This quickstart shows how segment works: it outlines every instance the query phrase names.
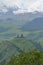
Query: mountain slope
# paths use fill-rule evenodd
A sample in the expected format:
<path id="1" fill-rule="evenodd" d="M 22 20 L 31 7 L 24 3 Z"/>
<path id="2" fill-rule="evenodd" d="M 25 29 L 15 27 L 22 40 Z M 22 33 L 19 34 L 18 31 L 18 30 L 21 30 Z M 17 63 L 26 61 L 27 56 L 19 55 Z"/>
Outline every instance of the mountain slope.
<path id="1" fill-rule="evenodd" d="M 23 13 L 22 14 L 17 14 L 16 15 L 12 13 L 12 11 L 10 13 L 9 12 L 10 10 L 6 14 L 3 15 L 3 12 L 2 15 L 0 16 L 0 41 L 2 41 L 3 39 L 10 39 L 11 37 L 14 37 L 16 35 L 20 33 L 21 34 L 24 30 L 24 28 L 27 30 L 28 28 L 26 29 L 26 26 L 24 25 L 26 23 L 27 24 L 30 23 L 31 24 L 30 22 L 32 22 L 32 20 L 39 17 L 42 17 L 43 18 L 43 13 L 42 12 L 37 12 L 36 10 L 35 12 Z M 23 26 L 23 29 L 21 30 L 21 27 Z M 30 28 L 31 31 L 31 28 Z M 11 14 L 9 15 L 9 14 Z M 29 22 L 27 23 L 27 22 Z M 32 26 L 30 25 L 30 26 Z M 11 9 L 12 10 L 12 9 Z M 8 13 L 9 13 L 9 14 Z M 26 31 L 27 32 L 27 31 Z"/>
<path id="2" fill-rule="evenodd" d="M 28 38 L 34 40 L 32 41 L 36 41 L 39 42 L 42 46 L 43 48 L 43 17 L 39 17 L 35 19 L 30 22 L 27 22 L 21 29 L 23 30 L 21 31 L 28 32 L 27 36 Z"/>
<path id="3" fill-rule="evenodd" d="M 15 23 L 21 25 L 22 23 L 22 25 L 26 23 L 24 22 L 28 22 L 38 17 L 43 17 L 43 13 L 41 12 L 36 12 L 38 11 L 26 13 L 14 14 L 13 12 L 13 8 L 9 8 L 7 13 L 6 13 L 0 12 L 0 23 L 1 22 L 7 23 L 9 20 L 9 22 L 12 21 L 10 22 Z M 2 13 L 2 16 L 1 14 Z"/>
<path id="4" fill-rule="evenodd" d="M 29 38 L 16 38 L 11 41 L 13 45 L 14 44 L 17 45 L 19 48 L 25 51 L 32 50 L 36 48 L 37 49 L 40 51 L 43 51 L 41 46 L 40 43 L 38 43 L 28 39 Z M 16 43 L 17 44 L 15 44 L 15 43 Z"/>
<path id="5" fill-rule="evenodd" d="M 7 62 L 14 56 L 19 53 L 23 51 L 25 52 L 30 51 L 34 49 L 36 49 L 40 51 L 43 51 L 43 49 L 40 44 L 32 41 L 27 38 L 15 38 L 9 41 L 4 41 L 1 43 L 0 44 L 0 64 L 3 65 Z"/>
<path id="6" fill-rule="evenodd" d="M 22 28 L 23 30 L 28 31 L 40 30 L 43 30 L 43 17 L 38 17 L 40 18 L 37 18 L 31 21 L 32 22 L 27 22 Z"/>
<path id="7" fill-rule="evenodd" d="M 22 51 L 20 48 L 15 45 L 14 46 L 11 42 L 7 41 L 2 41 L 4 42 L 0 43 L 0 64 L 3 65 L 7 62 L 16 54 L 17 54 Z"/>

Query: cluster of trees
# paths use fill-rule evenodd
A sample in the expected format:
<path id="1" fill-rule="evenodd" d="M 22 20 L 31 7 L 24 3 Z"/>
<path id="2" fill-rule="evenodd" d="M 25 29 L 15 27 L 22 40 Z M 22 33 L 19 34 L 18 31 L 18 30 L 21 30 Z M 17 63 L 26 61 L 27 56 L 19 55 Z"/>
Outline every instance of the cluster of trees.
<path id="1" fill-rule="evenodd" d="M 22 33 L 20 37 L 18 33 L 17 38 L 24 38 L 24 35 Z"/>
<path id="2" fill-rule="evenodd" d="M 26 52 L 22 52 L 18 55 L 12 58 L 11 58 L 10 62 L 7 62 L 9 63 L 4 65 L 43 65 L 43 52 L 40 52 L 36 50 L 32 50 L 34 51 Z"/>

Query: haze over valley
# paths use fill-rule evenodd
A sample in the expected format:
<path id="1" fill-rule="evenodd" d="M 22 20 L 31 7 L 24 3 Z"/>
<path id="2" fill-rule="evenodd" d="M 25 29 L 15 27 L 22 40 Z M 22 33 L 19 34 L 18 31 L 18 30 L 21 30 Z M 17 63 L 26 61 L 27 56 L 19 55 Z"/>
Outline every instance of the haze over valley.
<path id="1" fill-rule="evenodd" d="M 29 65 L 31 64 L 32 65 L 30 61 L 32 59 L 33 64 L 36 64 L 37 63 L 37 65 L 38 65 L 38 62 L 40 65 L 43 65 L 43 0 L 0 0 L 0 65 L 11 65 L 14 64 L 14 61 L 15 61 L 15 63 L 16 63 L 16 60 L 18 62 L 19 65 L 23 64 L 24 65 L 25 62 L 27 63 L 29 62 L 30 64 Z M 24 54 L 27 54 L 29 50 L 29 53 L 30 55 L 28 55 L 29 56 L 31 55 L 31 59 L 30 59 L 30 56 L 28 62 L 27 61 L 23 62 L 23 59 L 24 59 Z M 36 58 L 35 56 L 37 56 L 37 61 L 35 60 Z M 22 57 L 23 54 L 23 59 L 20 58 Z M 28 59 L 27 57 L 27 55 L 26 56 L 25 58 Z M 41 61 L 40 60 L 38 60 L 40 57 Z M 19 54 L 21 55 L 18 57 Z M 38 54 L 40 54 L 40 56 Z M 19 59 L 18 61 L 17 59 Z M 17 65 L 17 64 L 15 64 L 15 65 Z M 40 53 L 37 52 L 40 52 Z M 32 53 L 33 53 L 33 56 Z M 22 54 L 22 53 L 24 53 Z M 16 59 L 16 58 L 18 58 Z M 35 61 L 33 62 L 33 61 Z M 34 62 L 36 62 L 34 63 Z M 20 64 L 20 63 L 22 63 Z M 16 56 L 17 56 L 17 57 Z M 16 57 L 16 58 L 15 57 Z M 21 61 L 20 61 L 21 60 Z"/>

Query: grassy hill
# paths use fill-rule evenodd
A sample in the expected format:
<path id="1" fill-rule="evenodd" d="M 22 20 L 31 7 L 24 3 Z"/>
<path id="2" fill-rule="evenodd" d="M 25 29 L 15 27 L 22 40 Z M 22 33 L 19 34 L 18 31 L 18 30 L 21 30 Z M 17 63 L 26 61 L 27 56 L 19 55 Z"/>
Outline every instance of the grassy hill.
<path id="1" fill-rule="evenodd" d="M 0 24 L 0 41 L 2 41 L 8 39 L 9 39 L 15 36 L 22 31 L 19 30 L 20 26 L 17 25 L 13 23 L 2 23 L 4 24 Z"/>
<path id="2" fill-rule="evenodd" d="M 20 49 L 15 45 L 14 45 L 10 42 L 9 41 L 5 41 L 5 42 L 0 43 L 0 64 L 3 65 L 7 62 L 15 55 L 22 50 Z"/>
<path id="3" fill-rule="evenodd" d="M 22 52 L 18 55 L 17 55 L 12 58 L 11 59 L 8 63 L 4 64 L 7 65 L 26 65 L 24 64 L 29 65 L 43 65 L 43 52 L 39 52 L 36 50 L 32 50 L 34 51 L 26 52 Z"/>
<path id="4" fill-rule="evenodd" d="M 30 51 L 34 49 L 36 49 L 40 51 L 43 51 L 43 49 L 40 44 L 32 41 L 27 38 L 15 38 L 9 41 L 7 41 L 7 40 L 2 42 L 1 44 L 0 42 L 0 64 L 3 65 L 7 62 L 14 56 L 22 51 L 26 51 L 24 52 Z"/>
<path id="5" fill-rule="evenodd" d="M 6 23 L 5 24 L 0 24 L 0 42 L 5 41 L 5 40 L 10 40 L 17 36 L 18 34 L 21 35 L 23 33 L 25 37 L 26 37 L 34 42 L 41 44 L 39 45 L 40 48 L 40 45 L 41 45 L 42 48 L 43 48 L 43 30 L 39 30 L 39 31 L 36 30 L 36 31 L 21 31 L 21 29 L 20 28 L 21 26 L 19 26 L 15 24 L 11 24 L 11 23 L 7 24 Z M 22 50 L 25 49 L 27 51 L 27 50 L 30 50 L 36 48 L 37 45 L 35 45 L 30 43 L 28 44 L 29 40 L 26 39 L 24 39 L 23 40 L 19 38 L 17 42 L 17 39 L 12 40 L 12 43 L 13 43 L 18 46 L 18 47 L 21 48 Z M 23 44 L 22 42 L 24 42 Z M 20 44 L 21 42 L 22 44 Z M 15 41 L 13 42 L 13 41 Z M 18 41 L 20 41 L 18 42 Z M 20 40 L 21 40 L 21 41 Z M 15 43 L 14 43 L 15 42 Z M 18 44 L 19 43 L 19 44 Z"/>
<path id="6" fill-rule="evenodd" d="M 35 16 L 35 14 L 31 14 L 31 13 L 24 14 L 24 15 L 22 14 L 23 15 L 19 14 L 19 15 L 13 15 L 13 16 L 8 15 L 8 16 L 4 15 L 0 17 L 0 42 L 7 39 L 9 40 L 9 39 L 12 39 L 13 37 L 16 37 L 18 33 L 19 35 L 23 33 L 27 37 L 30 39 L 34 41 L 40 42 L 43 47 L 43 17 L 39 17 L 37 18 L 36 17 L 34 18 L 33 15 Z M 28 20 L 31 19 L 32 21 Z M 31 17 L 30 17 L 30 14 L 31 14 Z M 28 18 L 29 16 L 30 18 Z M 32 16 L 33 18 L 31 18 Z M 34 19 L 33 21 L 32 19 Z M 21 29 L 21 28 L 23 28 Z M 22 17 L 23 16 L 23 17 Z M 27 16 L 27 17 L 26 17 Z M 17 19 L 16 19 L 17 18 Z M 36 18 L 36 19 L 35 18 Z M 25 20 L 26 19 L 26 20 Z M 2 22 L 1 22 L 2 21 Z M 38 22 L 38 23 L 37 22 Z M 26 24 L 25 24 L 26 23 Z M 37 24 L 36 23 L 37 23 Z M 25 25 L 24 24 L 25 24 Z M 42 28 L 42 29 L 41 29 Z"/>
<path id="7" fill-rule="evenodd" d="M 20 35 L 23 33 L 25 37 L 27 37 L 32 40 L 41 44 L 42 48 L 43 46 L 43 30 L 39 30 L 31 31 L 23 31 L 19 28 L 21 28 L 21 26 L 11 23 L 7 24 L 9 23 L 6 24 L 5 22 L 4 24 L 0 24 L 0 42 L 4 40 L 9 40 L 15 37 L 19 34 Z"/>
<path id="8" fill-rule="evenodd" d="M 8 23 L 10 24 L 7 23 L 3 23 L 5 24 L 0 24 L 0 41 L 2 41 L 8 39 L 8 40 L 12 38 L 17 36 L 17 34 L 21 35 L 23 32 L 24 36 L 25 36 L 32 40 L 39 42 L 42 42 L 43 44 L 43 30 L 39 30 L 29 31 L 23 31 L 21 30 L 21 26 L 17 25 L 13 23 Z"/>
<path id="9" fill-rule="evenodd" d="M 32 40 L 40 43 L 42 46 L 43 48 L 43 17 L 39 17 L 35 19 L 34 18 L 31 22 L 27 22 L 27 23 L 23 25 L 21 29 L 23 30 L 21 31 L 28 32 L 27 37 Z"/>
<path id="10" fill-rule="evenodd" d="M 36 22 L 37 20 L 35 19 L 35 20 L 32 19 L 39 17 L 39 15 L 38 14 L 35 14 L 35 15 L 30 13 L 22 14 L 23 15 L 19 14 L 19 15 L 3 15 L 3 16 L 0 16 L 0 63 L 1 65 L 4 65 L 6 62 L 8 62 L 12 57 L 15 56 L 16 54 L 19 54 L 21 51 L 24 51 L 27 52 L 27 51 L 30 51 L 34 49 L 36 49 L 40 51 L 43 51 L 43 18 L 41 20 L 38 20 L 38 23 L 41 23 L 40 27 L 38 27 L 38 25 L 34 25 L 34 24 L 36 24 Z M 16 38 L 16 36 L 19 34 L 20 36 L 22 34 L 24 35 L 24 38 Z M 26 23 L 27 23 L 25 26 L 25 27 L 22 26 Z M 43 17 L 43 14 L 40 15 Z M 42 23 L 41 22 L 39 22 L 40 21 L 42 20 Z M 34 28 L 38 28 L 34 30 Z M 33 28 L 33 30 L 30 29 Z M 31 22 L 30 20 L 32 20 Z M 28 26 L 27 24 L 29 24 Z M 31 28 L 29 28 L 31 26 Z M 42 29 L 40 27 L 42 27 Z M 28 31 L 27 29 L 29 29 Z M 23 28 L 21 29 L 21 28 Z M 24 30 L 24 29 L 26 29 Z M 35 20 L 36 20 L 36 21 Z M 34 21 L 35 21 L 35 22 Z M 28 22 L 28 23 L 27 22 Z M 32 25 L 32 26 L 31 25 Z M 34 25 L 34 26 L 33 25 Z M 40 29 L 39 29 L 40 28 Z M 38 30 L 39 29 L 39 30 Z M 8 40 L 8 41 L 7 41 Z"/>

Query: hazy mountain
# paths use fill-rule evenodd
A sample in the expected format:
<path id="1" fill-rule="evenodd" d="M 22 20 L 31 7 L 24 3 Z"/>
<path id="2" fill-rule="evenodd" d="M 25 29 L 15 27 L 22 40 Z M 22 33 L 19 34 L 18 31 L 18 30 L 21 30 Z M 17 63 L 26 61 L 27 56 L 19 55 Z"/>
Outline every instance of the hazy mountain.
<path id="1" fill-rule="evenodd" d="M 43 30 L 43 17 L 39 17 L 35 19 L 30 22 L 27 22 L 22 28 L 22 30 L 28 31 L 37 30 Z"/>
<path id="2" fill-rule="evenodd" d="M 27 22 L 29 22 L 34 19 L 38 17 L 43 17 L 43 13 L 41 12 L 36 11 L 32 12 L 22 13 L 18 14 L 14 14 L 13 11 L 15 10 L 16 11 L 20 8 L 16 7 L 14 8 L 8 8 L 8 11 L 6 13 L 2 12 L 0 12 L 0 22 L 8 23 L 11 22 L 9 23 L 14 23 L 20 25 L 22 25 L 26 23 Z"/>

